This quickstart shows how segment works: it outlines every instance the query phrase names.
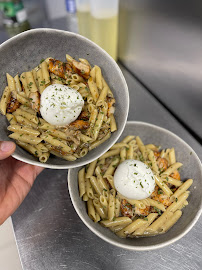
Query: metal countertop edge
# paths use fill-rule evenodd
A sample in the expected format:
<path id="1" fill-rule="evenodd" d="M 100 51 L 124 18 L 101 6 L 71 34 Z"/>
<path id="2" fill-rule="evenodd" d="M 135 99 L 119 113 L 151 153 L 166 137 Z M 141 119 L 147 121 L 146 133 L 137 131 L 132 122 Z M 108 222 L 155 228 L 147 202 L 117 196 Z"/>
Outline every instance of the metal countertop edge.
<path id="1" fill-rule="evenodd" d="M 121 66 L 137 81 L 141 84 L 143 88 L 153 96 L 164 108 L 166 110 L 174 117 L 177 121 L 196 141 L 202 145 L 202 138 L 194 131 L 180 118 L 159 98 L 152 90 L 148 85 L 144 83 L 144 80 L 143 80 L 137 75 L 133 72 L 120 60 L 119 59 L 118 64 Z"/>

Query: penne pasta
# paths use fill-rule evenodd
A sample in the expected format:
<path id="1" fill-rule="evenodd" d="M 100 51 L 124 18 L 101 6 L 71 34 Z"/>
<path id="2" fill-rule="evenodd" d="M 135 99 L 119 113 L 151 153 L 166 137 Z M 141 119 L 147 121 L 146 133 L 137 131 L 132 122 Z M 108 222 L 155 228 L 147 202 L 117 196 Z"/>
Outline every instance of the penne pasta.
<path id="1" fill-rule="evenodd" d="M 157 175 L 155 175 L 155 181 L 158 186 L 163 190 L 166 195 L 170 197 L 173 193 L 168 186 L 164 183 L 160 177 L 157 177 Z"/>
<path id="2" fill-rule="evenodd" d="M 178 220 L 181 216 L 182 215 L 182 211 L 178 210 L 177 210 L 166 223 L 165 223 L 159 228 L 159 232 L 162 233 L 164 233 L 170 229 Z"/>
<path id="3" fill-rule="evenodd" d="M 96 177 L 92 176 L 90 178 L 90 182 L 96 193 L 100 196 L 102 193 L 102 189 L 100 187 L 100 185 L 99 185 L 97 180 Z"/>
<path id="4" fill-rule="evenodd" d="M 79 192 L 81 198 L 85 193 L 86 192 L 85 185 L 85 168 L 82 168 L 79 172 L 78 176 L 79 182 Z"/>
<path id="5" fill-rule="evenodd" d="M 23 87 L 24 90 L 27 98 L 29 97 L 30 92 L 28 86 L 26 77 L 26 73 L 24 72 L 20 75 L 20 79 L 22 83 Z"/>
<path id="6" fill-rule="evenodd" d="M 22 89 L 20 82 L 19 75 L 18 74 L 14 77 L 15 85 L 17 93 L 19 93 L 23 90 Z"/>
<path id="7" fill-rule="evenodd" d="M 36 130 L 32 129 L 28 127 L 24 127 L 17 124 L 12 124 L 6 128 L 10 131 L 19 133 L 23 133 L 24 135 L 24 133 L 29 135 L 36 136 L 36 137 L 40 135 L 40 132 Z"/>
<path id="8" fill-rule="evenodd" d="M 124 238 L 128 235 L 133 233 L 138 229 L 143 226 L 148 222 L 142 219 L 137 219 L 117 233 L 118 236 L 122 238 Z"/>
<path id="9" fill-rule="evenodd" d="M 50 84 L 50 77 L 48 69 L 48 66 L 46 61 L 43 61 L 41 64 L 41 68 L 42 72 L 43 80 L 46 86 L 49 82 Z"/>
<path id="10" fill-rule="evenodd" d="M 104 220 L 100 222 L 104 227 L 108 227 L 109 229 L 109 227 L 122 226 L 130 224 L 133 221 L 130 218 L 126 217 L 119 217 L 115 218 L 115 219 L 111 221 L 112 220 Z"/>
<path id="11" fill-rule="evenodd" d="M 192 185 L 193 181 L 192 179 L 189 179 L 183 183 L 175 192 L 171 197 L 171 201 L 174 201 L 181 195 L 186 191 L 187 191 L 188 188 Z"/>
<path id="12" fill-rule="evenodd" d="M 24 139 L 23 143 L 30 143 L 26 141 L 27 135 L 32 136 L 36 136 L 40 146 L 36 148 L 43 154 L 38 158 L 40 162 L 46 162 L 49 157 L 49 153 L 57 157 L 70 161 L 74 161 L 78 158 L 82 158 L 90 151 L 99 146 L 110 138 L 112 132 L 117 131 L 116 121 L 113 114 L 115 110 L 114 106 L 115 100 L 109 87 L 102 75 L 102 71 L 100 67 L 95 65 L 92 69 L 87 59 L 81 58 L 77 61 L 67 53 L 66 58 L 67 62 L 63 62 L 59 60 L 49 57 L 40 61 L 40 64 L 28 71 L 23 72 L 20 76 L 18 74 L 13 78 L 10 74 L 6 73 L 8 85 L 5 89 L 0 102 L 0 110 L 2 114 L 10 113 L 6 116 L 10 122 L 9 131 L 16 133 L 10 136 L 16 137 L 18 133 L 24 133 L 22 139 Z M 46 106 L 43 102 L 43 92 L 48 86 L 56 84 L 62 85 L 58 89 L 54 88 L 54 90 L 62 91 L 67 85 L 79 93 L 82 97 L 84 102 L 84 106 L 79 106 L 70 112 L 67 109 L 67 114 L 76 113 L 72 118 L 72 122 L 58 125 L 49 118 L 49 123 L 42 118 L 44 116 L 42 108 Z M 60 105 L 57 111 L 54 113 L 52 118 L 58 118 L 58 124 L 59 120 L 58 115 L 62 115 L 66 106 L 70 107 L 69 102 L 63 101 Z M 56 102 L 60 95 L 50 93 L 52 99 L 53 96 Z M 55 102 L 49 105 L 56 108 L 59 103 Z M 81 197 L 88 200 L 86 193 Z M 100 217 L 97 213 L 97 223 Z M 77 114 L 78 118 L 74 119 Z"/>
<path id="13" fill-rule="evenodd" d="M 18 95 L 16 96 L 19 103 L 20 103 L 26 106 L 30 106 L 30 103 L 28 99 L 24 97 L 20 94 L 16 94 Z"/>
<path id="14" fill-rule="evenodd" d="M 175 162 L 177 163 L 172 164 L 167 170 L 163 172 L 163 175 L 169 175 L 175 171 L 176 170 L 180 168 L 183 164 L 179 162 Z"/>
<path id="15" fill-rule="evenodd" d="M 88 196 L 93 199 L 94 206 L 99 216 L 99 221 L 101 225 L 108 228 L 122 238 L 129 237 L 145 237 L 154 236 L 168 231 L 178 220 L 182 214 L 181 209 L 188 205 L 189 187 L 193 184 L 193 180 L 189 179 L 183 183 L 180 179 L 180 173 L 176 172 L 177 168 L 181 167 L 182 163 L 176 161 L 175 152 L 174 148 L 159 151 L 159 148 L 153 144 L 144 145 L 140 137 L 129 135 L 120 142 L 117 143 L 97 160 L 91 163 L 87 168 L 89 175 L 87 186 L 91 185 L 91 191 Z M 149 174 L 154 173 L 150 176 L 155 181 L 154 185 L 156 189 L 150 191 L 147 197 L 139 200 L 128 198 L 116 190 L 116 183 L 114 183 L 114 174 L 118 165 L 127 159 L 136 159 L 144 162 Z M 133 175 L 134 169 L 128 169 L 127 177 L 133 177 L 135 183 L 138 179 L 138 167 L 135 173 L 137 179 Z M 161 163 L 157 161 L 159 157 L 167 160 L 166 167 L 168 167 L 162 170 Z M 145 178 L 143 186 L 141 181 L 140 186 L 144 189 L 147 181 Z M 95 106 L 91 105 L 87 110 L 92 112 Z M 130 162 L 128 166 L 137 166 L 137 162 L 131 165 Z"/>
<path id="16" fill-rule="evenodd" d="M 13 125 L 17 124 L 17 121 L 14 115 L 10 114 L 7 113 L 6 116 L 7 119 L 11 125 Z"/>
<path id="17" fill-rule="evenodd" d="M 43 133 L 40 135 L 41 139 L 42 139 L 47 142 L 56 147 L 59 147 L 63 151 L 67 153 L 70 153 L 71 152 L 71 148 L 67 145 L 57 139 L 56 139 L 52 136 L 48 134 L 44 133 Z"/>
<path id="18" fill-rule="evenodd" d="M 120 151 L 120 155 L 121 161 L 122 162 L 126 160 L 126 147 L 122 147 Z M 118 148 L 118 150 L 119 150 L 119 149 Z"/>
<path id="19" fill-rule="evenodd" d="M 85 178 L 86 188 L 86 193 L 87 195 L 90 199 L 94 199 L 95 198 L 92 186 L 89 179 L 87 178 Z"/>
<path id="20" fill-rule="evenodd" d="M 105 219 L 106 217 L 104 210 L 99 201 L 100 200 L 94 199 L 93 202 L 93 204 L 97 212 L 102 219 Z"/>
<path id="21" fill-rule="evenodd" d="M 170 148 L 169 155 L 169 160 L 171 165 L 175 163 L 176 163 L 175 150 L 173 147 L 171 150 Z"/>
<path id="22" fill-rule="evenodd" d="M 37 157 L 42 154 L 35 146 L 34 144 L 34 146 L 24 142 L 20 141 L 16 141 L 17 144 L 28 152 L 35 156 L 36 157 Z"/>
<path id="23" fill-rule="evenodd" d="M 37 125 L 34 123 L 23 117 L 19 115 L 14 115 L 16 120 L 17 120 L 17 122 L 23 125 L 33 127 L 35 129 L 37 129 Z"/>
<path id="24" fill-rule="evenodd" d="M 129 135 L 131 136 L 127 136 L 120 142 L 127 144 L 128 143 L 136 137 L 134 136 L 133 136 Z"/>
<path id="25" fill-rule="evenodd" d="M 100 157 L 99 156 L 99 160 L 102 159 L 103 159 L 117 155 L 120 153 L 120 149 L 114 149 L 116 150 L 111 150 L 107 152 Z"/>
<path id="26" fill-rule="evenodd" d="M 152 213 L 148 215 L 146 219 L 147 222 L 133 233 L 132 235 L 137 236 L 141 236 L 143 235 L 145 231 L 153 221 L 157 218 L 158 214 L 156 213 Z"/>
<path id="27" fill-rule="evenodd" d="M 115 217 L 119 217 L 121 208 L 121 203 L 119 199 L 117 198 L 115 198 L 115 212 L 114 210 L 115 214 Z"/>
<path id="28" fill-rule="evenodd" d="M 109 198 L 108 213 L 108 218 L 111 222 L 114 218 L 115 216 L 115 197 L 111 194 L 109 194 Z"/>
<path id="29" fill-rule="evenodd" d="M 57 151 L 53 150 L 50 149 L 50 153 L 53 154 L 53 155 L 66 160 L 69 161 L 75 161 L 77 158 L 74 156 L 70 154 L 64 155 L 59 154 Z"/>
<path id="30" fill-rule="evenodd" d="M 10 95 L 11 91 L 10 93 L 10 90 L 8 86 L 6 87 L 5 88 L 3 94 L 1 98 L 0 105 L 0 110 L 3 115 L 6 115 L 6 111 L 8 102 Z"/>
<path id="31" fill-rule="evenodd" d="M 49 158 L 50 154 L 49 152 L 46 152 L 42 153 L 42 154 L 38 156 L 40 162 L 45 163 L 46 163 Z"/>
<path id="32" fill-rule="evenodd" d="M 111 132 L 115 132 L 117 129 L 116 120 L 115 122 L 114 114 L 111 113 L 109 116 L 110 122 L 110 126 Z"/>
<path id="33" fill-rule="evenodd" d="M 91 178 L 89 177 L 93 176 L 94 172 L 97 162 L 97 160 L 94 161 L 90 163 L 86 173 L 86 178 Z"/>
<path id="34" fill-rule="evenodd" d="M 127 159 L 133 159 L 133 147 L 134 146 L 130 145 L 126 153 L 127 153 Z"/>
<path id="35" fill-rule="evenodd" d="M 95 82 L 94 82 L 92 77 L 90 77 L 90 79 L 88 81 L 89 88 L 94 101 L 95 102 L 97 102 L 99 95 L 97 87 Z"/>
<path id="36" fill-rule="evenodd" d="M 42 140 L 41 138 L 32 136 L 26 134 L 20 133 L 15 132 L 15 133 L 10 134 L 9 137 L 18 141 L 27 143 L 35 145 L 36 144 L 40 143 Z"/>
<path id="37" fill-rule="evenodd" d="M 29 107 L 25 105 L 21 105 L 20 108 L 21 109 L 27 112 L 36 116 L 36 112 L 34 110 Z"/>
<path id="38" fill-rule="evenodd" d="M 92 199 L 88 199 L 87 202 L 88 215 L 93 221 L 97 220 L 96 214 Z"/>
<path id="39" fill-rule="evenodd" d="M 45 81 L 43 77 L 42 70 L 43 69 L 40 69 L 36 71 L 36 76 L 38 84 L 38 86 L 40 94 L 42 94 L 45 89 Z M 58 84 L 58 81 L 57 82 Z"/>
<path id="40" fill-rule="evenodd" d="M 27 72 L 25 72 L 26 79 L 27 83 L 27 86 L 29 90 L 29 93 L 33 92 L 37 92 L 37 90 L 38 92 L 37 87 L 34 80 L 33 75 L 31 71 Z"/>
<path id="41" fill-rule="evenodd" d="M 97 140 L 92 143 L 89 148 L 89 150 L 91 150 L 97 147 L 103 143 L 110 138 L 111 134 L 112 133 L 107 133 L 107 135 L 100 140 L 98 142 Z"/>
<path id="42" fill-rule="evenodd" d="M 17 94 L 16 90 L 16 86 L 14 78 L 9 74 L 7 72 L 6 74 L 8 86 L 10 90 L 10 92 L 15 93 L 14 96 L 16 99 L 16 94 Z"/>
<path id="43" fill-rule="evenodd" d="M 102 76 L 101 70 L 99 66 L 95 65 L 95 78 L 96 84 L 99 90 L 100 88 L 100 91 L 103 87 Z M 107 88 L 105 85 L 106 90 L 107 92 Z"/>
<path id="44" fill-rule="evenodd" d="M 104 87 L 101 92 L 96 104 L 97 107 L 102 106 L 104 105 L 105 99 L 107 95 L 107 87 Z"/>
<path id="45" fill-rule="evenodd" d="M 15 116 L 21 116 L 25 118 L 31 122 L 35 123 L 33 124 L 38 124 L 39 121 L 38 120 L 37 116 L 30 113 L 19 108 L 13 113 Z"/>
<path id="46" fill-rule="evenodd" d="M 107 190 L 108 192 L 109 188 L 107 184 L 106 181 L 102 176 L 103 175 L 98 175 L 97 177 L 98 185 L 100 186 L 101 190 Z"/>
<path id="47" fill-rule="evenodd" d="M 104 178 L 105 178 L 110 175 L 112 175 L 115 170 L 115 169 L 119 162 L 119 158 L 117 157 L 113 158 L 113 159 L 111 163 L 105 173 L 103 177 Z"/>

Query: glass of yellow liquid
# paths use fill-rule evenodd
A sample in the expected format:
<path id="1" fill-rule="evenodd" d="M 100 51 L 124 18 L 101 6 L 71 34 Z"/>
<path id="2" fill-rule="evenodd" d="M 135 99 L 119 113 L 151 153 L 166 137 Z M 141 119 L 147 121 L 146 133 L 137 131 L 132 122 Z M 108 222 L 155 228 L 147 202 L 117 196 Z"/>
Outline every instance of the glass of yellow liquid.
<path id="1" fill-rule="evenodd" d="M 90 0 L 76 0 L 77 16 L 78 20 L 78 24 L 79 34 L 80 34 L 90 39 L 91 39 L 91 31 L 90 18 L 91 20 L 90 13 Z"/>
<path id="2" fill-rule="evenodd" d="M 116 60 L 117 60 L 117 53 L 118 31 L 118 18 L 119 4 L 119 0 L 90 0 L 90 16 L 91 40 L 98 44 L 101 47 L 107 52 Z"/>

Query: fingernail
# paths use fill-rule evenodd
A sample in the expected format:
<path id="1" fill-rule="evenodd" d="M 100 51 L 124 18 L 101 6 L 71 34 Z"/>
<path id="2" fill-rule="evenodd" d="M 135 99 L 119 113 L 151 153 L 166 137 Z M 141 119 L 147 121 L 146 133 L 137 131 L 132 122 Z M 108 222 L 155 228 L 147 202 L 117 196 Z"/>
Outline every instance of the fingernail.
<path id="1" fill-rule="evenodd" d="M 14 143 L 12 142 L 7 141 L 3 141 L 1 144 L 0 148 L 2 152 L 7 152 L 11 151 L 14 147 Z"/>

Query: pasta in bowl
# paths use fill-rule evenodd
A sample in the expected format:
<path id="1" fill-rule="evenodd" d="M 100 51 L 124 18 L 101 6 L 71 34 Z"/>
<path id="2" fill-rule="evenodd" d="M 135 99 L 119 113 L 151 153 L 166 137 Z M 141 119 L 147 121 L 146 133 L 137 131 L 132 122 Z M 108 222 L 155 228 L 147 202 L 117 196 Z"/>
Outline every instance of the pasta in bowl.
<path id="1" fill-rule="evenodd" d="M 73 161 L 86 155 L 91 150 L 106 141 L 117 128 L 114 116 L 115 106 L 114 108 L 115 100 L 113 94 L 103 77 L 100 67 L 96 66 L 92 68 L 86 59 L 75 60 L 70 55 L 66 54 L 67 63 L 51 58 L 44 60 L 36 67 L 30 71 L 22 73 L 19 78 L 18 73 L 14 78 L 7 73 L 7 79 L 8 85 L 5 89 L 1 98 L 0 105 L 0 112 L 5 115 L 10 124 L 7 129 L 12 132 L 9 137 L 16 140 L 17 144 L 38 158 L 40 162 L 46 163 L 50 154 L 69 161 Z"/>
<path id="2" fill-rule="evenodd" d="M 112 147 L 108 152 L 85 168 L 70 170 L 68 179 L 70 194 L 74 206 L 77 212 L 86 225 L 95 233 L 106 241 L 123 248 L 138 250 L 146 250 L 158 248 L 172 243 L 179 239 L 189 231 L 198 219 L 201 212 L 201 198 L 200 191 L 196 191 L 200 185 L 202 180 L 202 175 L 200 161 L 191 148 L 179 138 L 170 132 L 161 128 L 149 124 L 138 122 L 128 122 L 119 142 Z M 150 170 L 154 178 L 154 190 L 149 194 L 150 190 L 145 187 L 150 184 L 146 174 L 150 174 Z M 127 194 L 123 196 L 124 191 L 124 187 L 131 179 L 130 189 Z M 136 196 L 142 192 L 144 199 L 138 199 L 130 196 Z M 123 182 L 122 190 L 120 188 L 120 183 L 116 180 L 121 178 Z M 144 171 L 140 166 L 143 162 L 148 171 Z M 128 162 L 128 169 L 121 168 L 122 172 L 118 169 L 123 165 L 126 166 Z M 147 191 L 149 195 L 148 197 L 143 191 Z M 139 191 L 135 193 L 136 187 Z M 133 195 L 130 194 L 133 188 Z M 130 135 L 135 133 L 135 137 Z M 193 165 L 195 170 L 191 169 Z"/>
<path id="3" fill-rule="evenodd" d="M 68 168 L 85 164 L 96 158 L 109 148 L 120 135 L 125 125 L 128 111 L 128 93 L 124 78 L 117 65 L 102 49 L 90 41 L 76 34 L 49 29 L 37 29 L 23 33 L 1 45 L 0 52 L 8 51 L 9 46 L 16 44 L 21 53 L 25 44 L 29 45 L 26 49 L 26 53 L 36 48 L 40 39 L 39 50 L 47 48 L 47 42 L 52 39 L 56 41 L 60 40 L 60 44 L 52 44 L 40 57 L 34 53 L 28 67 L 25 60 L 18 59 L 20 68 L 11 69 L 4 67 L 7 72 L 7 86 L 3 83 L 5 87 L 0 104 L 2 114 L 6 115 L 7 121 L 3 120 L 4 131 L 9 122 L 8 132 L 2 132 L 0 140 L 7 140 L 6 135 L 15 140 L 18 146 L 13 156 L 19 159 L 29 163 L 49 168 Z M 124 101 L 120 104 L 119 92 L 123 94 Z M 109 70 L 113 71 L 109 77 Z M 66 47 L 63 47 L 65 41 Z"/>

